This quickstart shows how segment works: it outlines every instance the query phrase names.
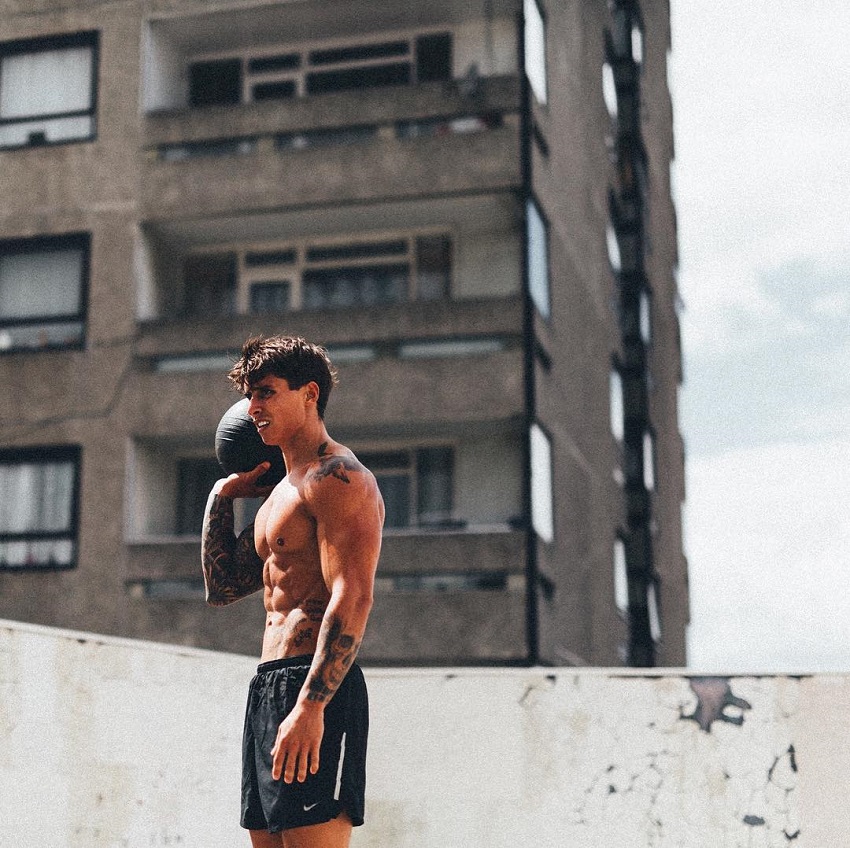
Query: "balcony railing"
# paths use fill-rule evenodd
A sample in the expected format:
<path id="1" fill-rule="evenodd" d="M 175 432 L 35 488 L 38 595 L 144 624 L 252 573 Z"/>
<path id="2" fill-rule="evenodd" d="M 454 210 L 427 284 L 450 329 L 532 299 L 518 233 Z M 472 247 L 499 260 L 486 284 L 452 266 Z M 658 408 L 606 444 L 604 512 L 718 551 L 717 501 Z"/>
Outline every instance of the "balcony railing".
<path id="1" fill-rule="evenodd" d="M 416 88 L 324 95 L 284 104 L 265 103 L 191 110 L 146 117 L 144 127 L 145 164 L 142 185 L 143 214 L 149 220 L 196 214 L 200 208 L 208 215 L 387 199 L 414 197 L 443 192 L 504 190 L 520 185 L 518 82 L 514 77 L 482 80 L 481 90 L 475 97 L 463 97 L 452 83 L 423 85 Z"/>

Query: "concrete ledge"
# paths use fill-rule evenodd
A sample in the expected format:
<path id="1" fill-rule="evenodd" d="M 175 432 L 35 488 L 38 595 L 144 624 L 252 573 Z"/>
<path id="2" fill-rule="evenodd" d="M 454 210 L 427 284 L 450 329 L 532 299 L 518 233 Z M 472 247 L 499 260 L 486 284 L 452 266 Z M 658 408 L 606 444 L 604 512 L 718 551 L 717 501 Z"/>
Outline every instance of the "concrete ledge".
<path id="1" fill-rule="evenodd" d="M 845 796 L 850 780 L 850 675 L 701 676 L 684 670 L 563 669 L 559 668 L 445 669 L 367 669 L 372 709 L 366 827 L 355 832 L 354 847 L 434 848 L 580 845 L 619 848 L 739 845 L 831 848 L 850 844 L 850 825 Z M 239 752 L 245 689 L 256 662 L 245 657 L 0 621 L 0 817 L 4 823 L 4 843 L 18 848 L 177 845 L 202 848 L 248 844 L 238 826 Z"/>

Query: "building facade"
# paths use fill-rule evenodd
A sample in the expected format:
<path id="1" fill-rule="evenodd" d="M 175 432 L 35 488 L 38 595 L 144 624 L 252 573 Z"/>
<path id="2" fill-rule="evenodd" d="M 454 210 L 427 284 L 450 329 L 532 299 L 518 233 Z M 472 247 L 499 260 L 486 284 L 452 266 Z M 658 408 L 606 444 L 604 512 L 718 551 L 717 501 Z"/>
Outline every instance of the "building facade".
<path id="1" fill-rule="evenodd" d="M 362 657 L 372 663 L 510 663 L 683 665 L 688 614 L 687 565 L 682 551 L 683 445 L 676 418 L 681 359 L 677 309 L 675 213 L 671 197 L 672 119 L 666 72 L 670 38 L 668 3 L 649 0 L 435 0 L 409 5 L 373 0 L 2 0 L 0 28 L 0 384 L 5 399 L 0 425 L 0 617 L 247 653 L 258 652 L 264 614 L 258 596 L 220 610 L 204 606 L 199 564 L 199 529 L 206 494 L 218 474 L 212 440 L 221 414 L 236 400 L 224 376 L 246 336 L 257 333 L 297 333 L 327 346 L 341 374 L 326 415 L 330 433 L 353 448 L 376 475 L 389 508 L 373 613 Z"/>

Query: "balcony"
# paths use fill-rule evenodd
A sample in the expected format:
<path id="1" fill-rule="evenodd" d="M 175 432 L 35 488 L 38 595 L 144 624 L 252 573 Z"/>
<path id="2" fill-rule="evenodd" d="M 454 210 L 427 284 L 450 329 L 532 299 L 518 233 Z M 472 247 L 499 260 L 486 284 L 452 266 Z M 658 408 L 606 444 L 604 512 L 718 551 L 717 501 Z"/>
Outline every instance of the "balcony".
<path id="1" fill-rule="evenodd" d="M 149 222 L 196 215 L 199 208 L 210 216 L 395 199 L 456 192 L 493 192 L 518 187 L 521 181 L 519 151 L 519 81 L 514 75 L 477 80 L 474 94 L 464 94 L 460 82 L 429 83 L 416 86 L 318 95 L 283 103 L 265 102 L 149 114 L 143 122 L 142 214 Z"/>
<path id="2" fill-rule="evenodd" d="M 377 579 L 375 602 L 361 656 L 365 662 L 457 662 L 459 657 L 471 662 L 519 660 L 525 658 L 525 532 L 494 529 L 490 532 L 409 532 L 398 535 L 385 535 Z M 156 540 L 128 545 L 126 580 L 132 584 L 195 581 L 200 577 L 200 544 L 196 539 L 177 538 L 172 541 Z"/>

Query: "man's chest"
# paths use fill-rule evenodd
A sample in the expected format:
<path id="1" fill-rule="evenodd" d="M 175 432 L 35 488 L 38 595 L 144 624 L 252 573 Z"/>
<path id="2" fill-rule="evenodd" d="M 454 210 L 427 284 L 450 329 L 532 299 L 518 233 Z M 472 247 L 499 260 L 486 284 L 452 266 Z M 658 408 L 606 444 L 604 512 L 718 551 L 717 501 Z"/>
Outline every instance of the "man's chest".
<path id="1" fill-rule="evenodd" d="M 299 490 L 284 480 L 275 489 L 257 513 L 255 524 L 255 536 L 259 554 L 266 556 L 271 552 L 279 554 L 288 554 L 316 548 L 316 531 L 315 522 L 307 509 Z"/>

